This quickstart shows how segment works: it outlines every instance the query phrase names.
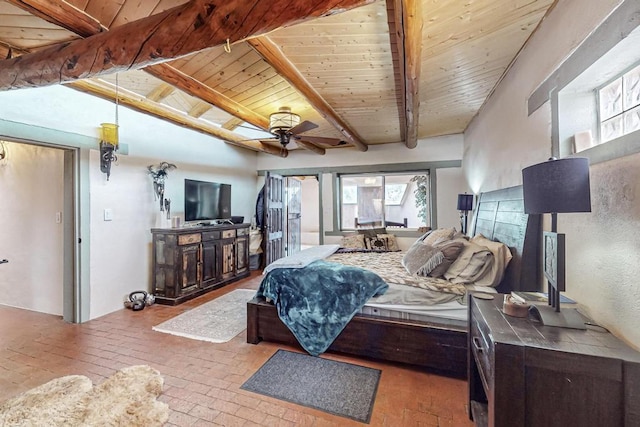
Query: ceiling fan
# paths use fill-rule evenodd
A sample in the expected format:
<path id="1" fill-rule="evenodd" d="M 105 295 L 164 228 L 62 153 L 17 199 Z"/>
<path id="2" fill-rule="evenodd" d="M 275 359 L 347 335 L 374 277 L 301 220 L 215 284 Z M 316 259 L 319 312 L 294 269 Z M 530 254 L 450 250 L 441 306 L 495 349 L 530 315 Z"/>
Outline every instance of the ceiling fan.
<path id="1" fill-rule="evenodd" d="M 333 146 L 346 145 L 348 142 L 335 138 L 313 136 L 302 136 L 301 134 L 319 126 L 307 120 L 301 122 L 300 116 L 292 112 L 289 107 L 282 107 L 276 112 L 271 114 L 269 118 L 269 131 L 280 143 L 284 148 L 291 140 L 305 142 L 313 144 L 321 144 Z M 272 141 L 274 138 L 260 141 L 265 142 Z"/>

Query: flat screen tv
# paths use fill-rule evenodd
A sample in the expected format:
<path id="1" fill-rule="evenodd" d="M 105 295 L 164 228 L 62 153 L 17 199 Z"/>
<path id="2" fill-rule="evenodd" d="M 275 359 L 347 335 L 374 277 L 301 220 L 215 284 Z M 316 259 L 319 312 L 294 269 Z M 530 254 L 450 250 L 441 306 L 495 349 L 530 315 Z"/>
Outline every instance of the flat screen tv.
<path id="1" fill-rule="evenodd" d="M 231 218 L 231 185 L 219 183 L 185 179 L 185 192 L 184 201 L 185 221 L 199 221 L 226 220 Z"/>

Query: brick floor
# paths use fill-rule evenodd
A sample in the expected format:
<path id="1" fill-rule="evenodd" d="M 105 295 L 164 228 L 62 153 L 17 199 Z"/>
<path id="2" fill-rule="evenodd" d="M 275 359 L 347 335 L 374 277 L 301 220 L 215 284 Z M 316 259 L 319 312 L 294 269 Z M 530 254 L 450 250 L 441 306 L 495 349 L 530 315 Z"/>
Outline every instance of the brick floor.
<path id="1" fill-rule="evenodd" d="M 216 344 L 183 338 L 153 331 L 152 327 L 187 310 L 238 288 L 256 289 L 261 277 L 254 272 L 251 277 L 175 307 L 156 305 L 137 312 L 124 309 L 82 324 L 67 324 L 59 317 L 0 305 L 0 402 L 31 388 L 63 375 L 84 374 L 98 384 L 119 369 L 130 365 L 147 364 L 158 370 L 165 379 L 164 391 L 160 398 L 170 406 L 169 426 L 209 426 L 214 425 L 237 426 L 354 426 L 363 424 L 344 418 L 243 390 L 239 387 L 279 348 L 295 349 L 268 343 L 246 344 L 246 333 L 241 333 L 228 343 Z M 438 376 L 408 367 L 326 353 L 323 357 L 380 369 L 382 374 L 370 424 L 374 426 L 472 426 L 466 415 L 467 382 Z"/>

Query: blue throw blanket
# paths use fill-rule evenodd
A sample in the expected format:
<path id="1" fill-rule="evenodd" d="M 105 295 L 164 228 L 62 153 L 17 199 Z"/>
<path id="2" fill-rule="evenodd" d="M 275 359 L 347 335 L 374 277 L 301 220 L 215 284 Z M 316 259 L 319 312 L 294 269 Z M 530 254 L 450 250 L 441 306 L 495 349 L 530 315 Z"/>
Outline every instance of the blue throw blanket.
<path id="1" fill-rule="evenodd" d="M 303 268 L 280 268 L 272 270 L 264 277 L 256 295 L 271 299 L 276 306 L 279 317 L 291 331 L 305 350 L 310 354 L 316 356 L 324 352 L 368 299 L 374 296 L 384 294 L 389 287 L 379 276 L 372 272 L 364 269 L 318 260 Z"/>

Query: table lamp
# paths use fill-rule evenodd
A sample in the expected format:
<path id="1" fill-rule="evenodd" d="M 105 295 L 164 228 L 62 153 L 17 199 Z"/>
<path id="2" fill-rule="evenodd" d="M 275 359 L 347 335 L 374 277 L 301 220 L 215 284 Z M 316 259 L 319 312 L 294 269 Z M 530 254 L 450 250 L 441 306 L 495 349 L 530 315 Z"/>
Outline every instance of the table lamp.
<path id="1" fill-rule="evenodd" d="M 465 234 L 467 233 L 467 226 L 468 212 L 473 209 L 473 194 L 468 194 L 458 194 L 457 209 L 460 213 L 461 225 L 462 233 Z"/>
<path id="2" fill-rule="evenodd" d="M 551 232 L 544 232 L 544 270 L 548 285 L 548 306 L 534 305 L 540 315 L 541 320 L 544 325 L 580 329 L 586 329 L 582 316 L 574 309 L 560 310 L 560 292 L 565 290 L 564 281 L 564 235 L 557 233 L 557 213 L 591 212 L 589 170 L 589 162 L 587 158 L 570 158 L 558 159 L 552 158 L 547 161 L 526 168 L 522 170 L 523 180 L 524 210 L 525 214 L 540 214 L 551 213 Z"/>

